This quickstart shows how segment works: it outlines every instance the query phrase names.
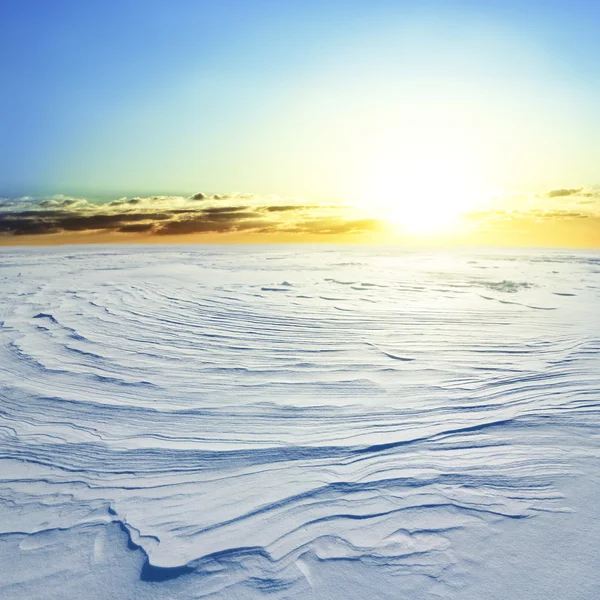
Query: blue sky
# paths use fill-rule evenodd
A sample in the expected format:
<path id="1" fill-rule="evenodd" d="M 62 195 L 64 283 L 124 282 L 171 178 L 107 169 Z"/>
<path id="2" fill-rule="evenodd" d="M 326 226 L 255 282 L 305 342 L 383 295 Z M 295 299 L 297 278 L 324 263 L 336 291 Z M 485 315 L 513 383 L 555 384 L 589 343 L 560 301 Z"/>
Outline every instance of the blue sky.
<path id="1" fill-rule="evenodd" d="M 600 2 L 458 2 L 310 1 L 63 1 L 4 0 L 0 7 L 0 68 L 3 92 L 0 96 L 0 195 L 60 193 L 98 195 L 245 191 L 309 196 L 318 200 L 363 194 L 386 169 L 393 170 L 409 156 L 420 156 L 419 172 L 445 177 L 444 162 L 454 166 L 457 156 L 488 188 L 545 188 L 599 184 L 600 132 Z"/>

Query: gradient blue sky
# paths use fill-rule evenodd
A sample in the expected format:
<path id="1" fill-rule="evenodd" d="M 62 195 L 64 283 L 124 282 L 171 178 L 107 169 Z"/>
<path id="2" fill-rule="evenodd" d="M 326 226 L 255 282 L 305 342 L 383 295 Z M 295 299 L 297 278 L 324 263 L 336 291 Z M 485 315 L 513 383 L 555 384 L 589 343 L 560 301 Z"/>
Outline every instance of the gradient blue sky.
<path id="1" fill-rule="evenodd" d="M 444 177 L 444 158 L 460 155 L 488 188 L 533 189 L 599 184 L 600 156 L 600 2 L 564 1 L 433 2 L 373 1 L 136 1 L 3 0 L 0 4 L 0 64 L 2 87 L 0 98 L 0 195 L 64 193 L 102 195 L 244 191 L 304 195 L 320 200 L 360 195 L 377 177 L 379 166 L 400 161 L 415 148 L 432 179 Z"/>

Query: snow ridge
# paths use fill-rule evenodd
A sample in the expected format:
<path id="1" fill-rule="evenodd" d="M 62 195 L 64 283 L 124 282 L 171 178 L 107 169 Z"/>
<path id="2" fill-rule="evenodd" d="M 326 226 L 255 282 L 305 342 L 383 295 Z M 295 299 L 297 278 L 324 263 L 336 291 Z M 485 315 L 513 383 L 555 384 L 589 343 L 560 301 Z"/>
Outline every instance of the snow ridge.
<path id="1" fill-rule="evenodd" d="M 346 592 L 330 585 L 351 563 L 361 574 L 365 597 L 384 597 L 390 581 L 410 595 L 412 586 L 449 598 L 455 581 L 467 583 L 479 560 L 477 548 L 508 523 L 567 513 L 573 508 L 556 483 L 577 474 L 581 461 L 597 457 L 600 416 L 600 327 L 596 315 L 600 293 L 600 258 L 592 253 L 547 251 L 431 253 L 362 248 L 240 248 L 176 246 L 160 248 L 3 249 L 0 255 L 0 556 L 15 567 L 0 577 L 0 589 L 10 598 L 77 598 L 76 581 L 93 581 L 95 597 L 111 597 L 102 573 L 111 573 L 122 597 L 209 597 L 342 598 Z M 474 545 L 468 560 L 464 557 L 465 539 Z"/>

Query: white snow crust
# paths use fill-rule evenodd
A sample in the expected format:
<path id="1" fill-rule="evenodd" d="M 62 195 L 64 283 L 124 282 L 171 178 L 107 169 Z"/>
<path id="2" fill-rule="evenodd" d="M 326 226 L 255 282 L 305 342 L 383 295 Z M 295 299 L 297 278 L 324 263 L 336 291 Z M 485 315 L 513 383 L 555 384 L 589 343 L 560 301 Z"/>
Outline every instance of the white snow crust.
<path id="1" fill-rule="evenodd" d="M 308 599 L 600 599 L 600 288 L 599 253 L 549 250 L 414 251 L 360 247 L 84 246 L 53 248 L 2 248 L 0 257 L 0 597 L 7 599 L 154 598 Z"/>

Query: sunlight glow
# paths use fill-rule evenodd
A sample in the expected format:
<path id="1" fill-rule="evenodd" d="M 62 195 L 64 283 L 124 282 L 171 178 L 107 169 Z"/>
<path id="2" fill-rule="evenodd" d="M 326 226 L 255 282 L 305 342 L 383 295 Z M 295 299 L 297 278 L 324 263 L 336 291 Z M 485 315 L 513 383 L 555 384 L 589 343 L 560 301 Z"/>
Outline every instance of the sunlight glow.
<path id="1" fill-rule="evenodd" d="M 382 156 L 377 159 L 366 180 L 365 191 L 359 203 L 363 208 L 371 211 L 378 217 L 403 233 L 422 236 L 437 235 L 459 231 L 465 224 L 461 217 L 464 213 L 481 207 L 486 202 L 486 195 L 476 161 L 468 159 L 464 154 L 450 148 L 433 151 L 429 148 L 413 149 L 410 153 Z"/>

